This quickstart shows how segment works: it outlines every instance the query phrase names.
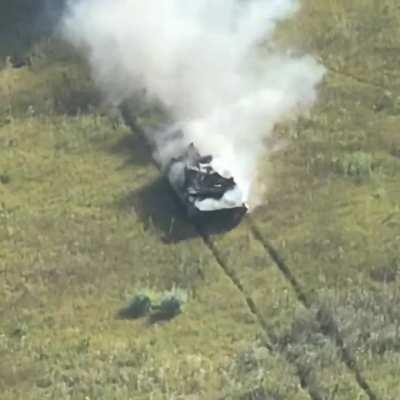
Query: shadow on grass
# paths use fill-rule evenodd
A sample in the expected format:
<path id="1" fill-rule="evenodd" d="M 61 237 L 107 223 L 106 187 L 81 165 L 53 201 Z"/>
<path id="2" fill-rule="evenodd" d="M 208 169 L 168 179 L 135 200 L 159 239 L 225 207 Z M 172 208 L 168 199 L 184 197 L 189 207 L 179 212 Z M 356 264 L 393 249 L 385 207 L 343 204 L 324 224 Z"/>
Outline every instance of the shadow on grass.
<path id="1" fill-rule="evenodd" d="M 17 69 L 22 68 L 28 68 L 31 73 L 22 75 L 21 82 L 26 82 L 22 87 L 21 84 L 11 85 L 11 91 L 8 102 L 14 116 L 19 115 L 26 115 L 28 109 L 32 108 L 36 114 L 58 114 L 77 115 L 91 112 L 101 104 L 101 94 L 90 78 L 90 73 L 81 55 L 69 44 L 61 39 L 60 30 L 60 20 L 65 9 L 66 0 L 15 0 L 0 3 L 0 69 L 4 67 Z"/>
<path id="2" fill-rule="evenodd" d="M 79 74 L 75 73 L 75 76 L 71 78 L 70 76 L 73 64 L 69 64 L 69 72 L 60 72 L 55 76 L 53 81 L 48 82 L 50 95 L 53 100 L 53 112 L 60 115 L 78 116 L 84 114 L 92 114 L 101 103 L 102 95 L 90 77 L 90 75 L 82 62 Z"/>
<path id="3" fill-rule="evenodd" d="M 159 178 L 147 185 L 139 189 L 132 192 L 121 201 L 121 206 L 129 210 L 133 209 L 143 224 L 146 230 L 154 229 L 155 231 L 160 232 L 163 242 L 168 243 L 174 243 L 192 238 L 198 236 L 198 232 L 185 216 L 184 211 L 177 202 L 173 193 L 168 183 L 163 177 Z"/>
<path id="4" fill-rule="evenodd" d="M 117 314 L 117 318 L 125 320 L 137 319 L 143 317 L 147 315 L 151 312 L 152 306 L 152 300 L 148 295 L 144 294 L 138 294 L 133 298 L 127 306 L 120 309 Z"/>
<path id="5" fill-rule="evenodd" d="M 19 58 L 27 55 L 36 41 L 51 33 L 57 28 L 59 20 L 65 7 L 66 0 L 13 0 L 9 1 L 1 2 L 0 9 L 0 35 L 1 39 L 0 46 L 0 58 L 4 58 L 10 56 Z"/>
<path id="6" fill-rule="evenodd" d="M 162 241 L 167 244 L 171 244 L 187 240 L 205 235 L 215 235 L 224 233 L 234 228 L 240 223 L 240 219 L 233 218 L 230 210 L 222 211 L 211 213 L 196 219 L 188 219 L 184 208 L 166 180 L 162 177 L 159 178 L 147 185 L 137 190 L 132 192 L 121 201 L 122 208 L 133 209 L 136 214 L 144 225 L 146 230 L 151 229 L 161 233 Z"/>
<path id="7" fill-rule="evenodd" d="M 142 135 L 138 134 L 129 134 L 129 135 L 122 137 L 115 145 L 111 147 L 111 153 L 116 154 L 122 155 L 126 157 L 126 161 L 123 167 L 134 166 L 145 166 L 153 163 L 151 155 L 151 151 L 145 139 Z"/>
<path id="8" fill-rule="evenodd" d="M 166 314 L 161 311 L 157 311 L 151 314 L 147 315 L 138 315 L 132 312 L 129 306 L 119 309 L 116 315 L 116 319 L 128 321 L 137 320 L 144 318 L 145 324 L 149 326 L 159 323 L 167 322 L 173 320 L 178 314 L 174 315 L 170 315 Z"/>

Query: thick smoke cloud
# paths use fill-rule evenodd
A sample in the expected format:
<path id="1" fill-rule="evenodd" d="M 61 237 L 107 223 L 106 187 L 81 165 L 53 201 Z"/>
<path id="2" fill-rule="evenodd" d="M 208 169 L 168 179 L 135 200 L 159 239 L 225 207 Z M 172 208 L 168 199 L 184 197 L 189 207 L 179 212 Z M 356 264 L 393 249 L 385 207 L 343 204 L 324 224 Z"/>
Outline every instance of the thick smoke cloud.
<path id="1" fill-rule="evenodd" d="M 281 20 L 295 15 L 299 4 L 294 0 L 81 0 L 72 2 L 64 19 L 64 33 L 72 43 L 85 49 L 96 81 L 112 103 L 119 103 L 141 88 L 146 88 L 148 94 L 160 100 L 173 116 L 175 127 L 151 133 L 160 163 L 164 164 L 185 145 L 193 141 L 201 151 L 220 157 L 223 167 L 231 171 L 245 193 L 249 194 L 256 175 L 258 160 L 269 152 L 264 143 L 276 123 L 289 116 L 294 116 L 311 106 L 316 98 L 316 88 L 325 70 L 309 56 L 295 58 L 275 50 L 265 51 L 260 44 L 270 43 L 277 23 Z M 178 138 L 170 133 L 181 128 L 185 137 Z"/>

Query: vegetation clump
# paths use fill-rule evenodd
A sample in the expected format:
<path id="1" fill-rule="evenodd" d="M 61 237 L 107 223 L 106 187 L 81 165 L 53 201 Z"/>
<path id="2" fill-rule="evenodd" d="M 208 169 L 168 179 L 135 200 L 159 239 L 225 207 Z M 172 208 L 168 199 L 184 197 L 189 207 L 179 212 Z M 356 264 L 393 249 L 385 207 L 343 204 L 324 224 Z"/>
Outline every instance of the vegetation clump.
<path id="1" fill-rule="evenodd" d="M 174 289 L 170 291 L 165 293 L 162 297 L 159 305 L 154 307 L 156 311 L 157 309 L 155 317 L 158 319 L 162 319 L 167 320 L 173 318 L 182 312 L 183 307 L 187 300 L 187 293 L 183 290 L 174 288 Z"/>
<path id="2" fill-rule="evenodd" d="M 9 175 L 7 174 L 1 174 L 0 172 L 0 184 L 6 184 L 10 183 L 10 179 L 11 180 Z"/>
<path id="3" fill-rule="evenodd" d="M 134 318 L 138 318 L 148 314 L 151 308 L 151 299 L 145 294 L 137 294 L 132 300 L 128 306 L 124 309 L 124 313 L 126 317 Z"/>
<path id="4" fill-rule="evenodd" d="M 135 295 L 126 308 L 122 309 L 119 314 L 123 319 L 134 319 L 144 317 L 148 315 L 153 322 L 160 320 L 168 320 L 173 318 L 182 312 L 183 307 L 187 300 L 187 292 L 181 289 L 174 288 L 171 290 L 163 293 L 159 293 L 147 290 L 141 292 Z"/>
<path id="5" fill-rule="evenodd" d="M 337 158 L 334 160 L 336 171 L 338 174 L 350 177 L 362 178 L 370 176 L 373 170 L 373 160 L 371 155 L 367 153 L 361 151 L 357 151 L 357 152 L 346 154 Z"/>

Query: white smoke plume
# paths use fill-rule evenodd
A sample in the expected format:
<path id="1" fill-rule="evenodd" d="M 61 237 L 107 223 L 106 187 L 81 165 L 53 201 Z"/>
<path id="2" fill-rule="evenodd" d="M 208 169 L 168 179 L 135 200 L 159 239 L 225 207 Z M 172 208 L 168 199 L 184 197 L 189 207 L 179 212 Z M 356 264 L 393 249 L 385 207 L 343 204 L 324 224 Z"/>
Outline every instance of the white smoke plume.
<path id="1" fill-rule="evenodd" d="M 262 44 L 271 43 L 276 25 L 280 20 L 293 16 L 299 7 L 296 0 L 73 0 L 62 25 L 67 38 L 76 45 L 85 49 L 96 81 L 112 102 L 118 103 L 132 95 L 140 88 L 146 88 L 148 94 L 160 100 L 172 115 L 176 126 L 184 131 L 184 138 L 172 138 L 168 130 L 153 133 L 159 162 L 165 163 L 186 144 L 194 142 L 201 152 L 219 157 L 226 169 L 230 170 L 247 198 L 256 175 L 257 161 L 268 153 L 265 143 L 275 124 L 288 116 L 293 116 L 310 107 L 316 99 L 316 88 L 325 71 L 310 55 L 297 58 L 275 51 L 262 51 Z"/>

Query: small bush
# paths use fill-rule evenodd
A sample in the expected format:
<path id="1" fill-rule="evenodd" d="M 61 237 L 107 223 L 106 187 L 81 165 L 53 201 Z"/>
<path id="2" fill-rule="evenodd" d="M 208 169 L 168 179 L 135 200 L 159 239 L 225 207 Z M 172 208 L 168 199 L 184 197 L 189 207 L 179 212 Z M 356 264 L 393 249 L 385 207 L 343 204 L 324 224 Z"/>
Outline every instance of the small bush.
<path id="1" fill-rule="evenodd" d="M 373 168 L 373 162 L 372 158 L 370 154 L 363 152 L 359 151 L 354 153 L 346 154 L 335 159 L 334 160 L 335 168 L 337 173 L 345 176 L 361 178 L 370 176 L 372 172 Z"/>
<path id="2" fill-rule="evenodd" d="M 174 289 L 171 291 L 165 293 L 161 299 L 160 305 L 157 308 L 157 314 L 158 318 L 163 319 L 170 319 L 176 316 L 182 312 L 182 309 L 187 300 L 187 293 L 183 290 L 178 289 Z"/>
<path id="3" fill-rule="evenodd" d="M 124 313 L 125 317 L 136 318 L 138 318 L 144 316 L 150 312 L 151 308 L 151 300 L 147 295 L 143 294 L 139 294 L 134 297 L 128 306 L 124 309 Z"/>
<path id="4" fill-rule="evenodd" d="M 183 307 L 187 300 L 187 294 L 185 290 L 173 288 L 172 290 L 163 293 L 159 293 L 148 290 L 142 291 L 134 296 L 128 305 L 119 312 L 119 317 L 126 319 L 134 319 L 143 317 L 149 315 L 151 320 L 155 322 L 159 320 L 168 320 L 173 318 L 182 312 Z"/>

